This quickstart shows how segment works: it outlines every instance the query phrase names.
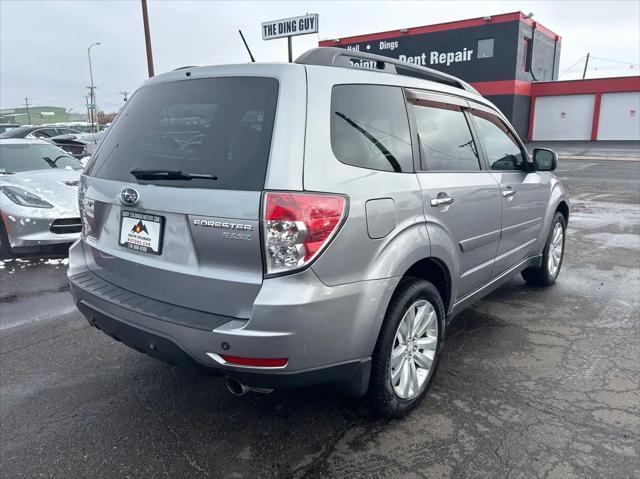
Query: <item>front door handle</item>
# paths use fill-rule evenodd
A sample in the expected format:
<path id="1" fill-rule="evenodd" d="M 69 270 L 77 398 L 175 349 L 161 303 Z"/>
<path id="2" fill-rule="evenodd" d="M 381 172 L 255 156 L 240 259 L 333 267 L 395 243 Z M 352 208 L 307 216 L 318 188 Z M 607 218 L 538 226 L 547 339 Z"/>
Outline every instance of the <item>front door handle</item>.
<path id="1" fill-rule="evenodd" d="M 510 189 L 510 188 L 502 191 L 502 195 L 504 198 L 511 199 L 517 194 L 516 190 Z"/>
<path id="2" fill-rule="evenodd" d="M 454 198 L 446 196 L 441 196 L 441 194 L 439 194 L 437 198 L 433 199 L 430 200 L 430 205 L 433 207 L 438 207 L 443 206 L 450 205 L 454 203 Z"/>

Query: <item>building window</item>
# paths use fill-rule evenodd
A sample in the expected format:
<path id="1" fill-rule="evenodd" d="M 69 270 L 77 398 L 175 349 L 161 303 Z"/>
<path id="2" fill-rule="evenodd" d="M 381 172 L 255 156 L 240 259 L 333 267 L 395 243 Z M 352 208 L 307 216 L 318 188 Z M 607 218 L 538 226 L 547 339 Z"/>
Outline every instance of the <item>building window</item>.
<path id="1" fill-rule="evenodd" d="M 531 39 L 526 37 L 523 39 L 522 52 L 522 56 L 520 61 L 522 70 L 524 72 L 529 72 L 531 65 L 531 57 L 530 53 L 531 43 Z"/>
<path id="2" fill-rule="evenodd" d="M 482 39 L 478 40 L 477 45 L 477 58 L 490 58 L 494 56 L 494 38 L 489 38 L 487 39 Z"/>

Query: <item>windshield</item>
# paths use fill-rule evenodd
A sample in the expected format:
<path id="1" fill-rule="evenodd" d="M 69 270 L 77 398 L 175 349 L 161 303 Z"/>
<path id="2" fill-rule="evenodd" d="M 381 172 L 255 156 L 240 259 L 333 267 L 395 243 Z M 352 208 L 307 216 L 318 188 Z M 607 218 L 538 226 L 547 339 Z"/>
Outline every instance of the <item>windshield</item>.
<path id="1" fill-rule="evenodd" d="M 5 125 L 0 125 L 0 133 L 3 133 L 10 130 L 17 128 L 20 125 L 11 125 L 3 124 Z"/>
<path id="2" fill-rule="evenodd" d="M 132 96 L 109 130 L 85 172 L 88 176 L 133 183 L 137 180 L 130 170 L 177 170 L 192 178 L 153 178 L 154 183 L 186 187 L 250 190 L 261 190 L 264 186 L 275 114 L 278 88 L 277 79 L 263 77 L 222 77 L 176 81 L 143 87 Z M 207 180 L 211 176 L 217 176 L 217 181 Z"/>
<path id="3" fill-rule="evenodd" d="M 45 170 L 53 168 L 78 170 L 82 169 L 82 164 L 74 158 L 69 156 L 62 150 L 52 145 L 42 144 L 0 144 L 0 174 L 7 174 L 38 170 Z"/>

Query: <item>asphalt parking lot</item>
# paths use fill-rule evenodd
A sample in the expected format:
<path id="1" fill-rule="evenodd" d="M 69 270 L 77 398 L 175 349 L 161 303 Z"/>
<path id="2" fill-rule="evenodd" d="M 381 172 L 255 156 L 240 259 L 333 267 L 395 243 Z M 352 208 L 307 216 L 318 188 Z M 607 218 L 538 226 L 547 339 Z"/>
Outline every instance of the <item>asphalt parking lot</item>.
<path id="1" fill-rule="evenodd" d="M 557 174 L 566 181 L 573 201 L 565 262 L 558 283 L 548 290 L 529 287 L 518 277 L 457 318 L 448 333 L 444 355 L 432 392 L 409 417 L 395 422 L 370 417 L 365 401 L 345 398 L 324 387 L 235 398 L 226 391 L 222 379 L 197 377 L 133 351 L 91 328 L 74 308 L 66 287 L 65 260 L 37 258 L 0 262 L 1 309 L 0 322 L 0 442 L 3 477 L 364 477 L 639 477 L 640 463 L 640 162 L 564 161 Z"/>

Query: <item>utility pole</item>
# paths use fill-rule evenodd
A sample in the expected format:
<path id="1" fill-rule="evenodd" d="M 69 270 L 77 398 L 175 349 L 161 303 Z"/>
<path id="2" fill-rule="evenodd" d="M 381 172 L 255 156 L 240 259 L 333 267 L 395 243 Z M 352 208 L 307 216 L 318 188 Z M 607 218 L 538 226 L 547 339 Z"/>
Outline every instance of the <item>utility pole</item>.
<path id="1" fill-rule="evenodd" d="M 147 5 L 147 0 L 141 0 L 142 8 L 144 29 L 145 37 L 146 49 L 148 68 L 148 73 L 150 78 L 154 76 L 154 72 L 152 52 L 150 32 L 148 16 Z"/>
<path id="2" fill-rule="evenodd" d="M 84 96 L 85 100 L 85 104 L 87 109 L 87 121 L 90 122 L 90 114 L 89 103 L 88 96 L 86 95 Z"/>
<path id="3" fill-rule="evenodd" d="M 91 56 L 91 49 L 92 47 L 100 45 L 100 42 L 97 42 L 90 45 L 87 50 L 88 51 L 88 55 L 90 74 L 90 81 L 91 83 L 89 88 L 90 90 L 90 96 L 92 108 L 91 123 L 91 132 L 94 133 L 94 127 L 96 116 L 96 108 L 95 87 L 93 78 Z"/>
<path id="4" fill-rule="evenodd" d="M 27 111 L 28 117 L 28 121 L 30 125 L 31 123 L 31 118 L 29 106 L 29 98 L 27 97 L 25 97 L 25 104 Z"/>
<path id="5" fill-rule="evenodd" d="M 127 102 L 128 98 L 128 93 L 130 92 L 126 91 L 120 91 L 122 92 L 118 92 L 123 95 L 124 99 L 124 102 Z"/>
<path id="6" fill-rule="evenodd" d="M 590 53 L 587 53 L 585 62 L 583 74 L 582 79 L 585 79 L 588 65 L 590 57 Z"/>
<path id="7" fill-rule="evenodd" d="M 95 112 L 95 86 L 87 86 L 89 93 L 87 105 L 89 122 L 90 122 L 90 132 L 94 134 Z"/>

